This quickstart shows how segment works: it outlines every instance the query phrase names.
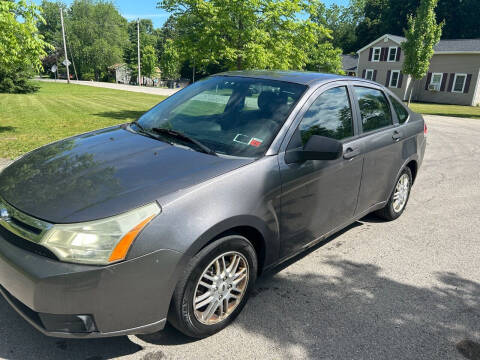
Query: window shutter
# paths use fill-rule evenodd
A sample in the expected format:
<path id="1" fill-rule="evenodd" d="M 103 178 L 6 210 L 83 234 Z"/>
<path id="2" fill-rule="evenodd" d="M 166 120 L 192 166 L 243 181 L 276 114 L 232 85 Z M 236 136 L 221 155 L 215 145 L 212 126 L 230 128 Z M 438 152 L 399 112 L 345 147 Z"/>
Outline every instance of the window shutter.
<path id="1" fill-rule="evenodd" d="M 369 53 L 369 61 L 372 61 L 373 52 L 373 48 L 370 48 Z"/>
<path id="2" fill-rule="evenodd" d="M 383 47 L 381 48 L 380 61 L 385 61 L 386 55 L 385 57 L 387 50 L 387 48 Z"/>
<path id="3" fill-rule="evenodd" d="M 397 47 L 396 61 L 398 61 L 396 62 L 400 61 L 401 51 L 401 47 Z"/>
<path id="4" fill-rule="evenodd" d="M 362 78 L 365 79 L 366 71 L 366 69 L 363 69 L 362 74 Z"/>
<path id="5" fill-rule="evenodd" d="M 391 70 L 388 70 L 387 75 L 385 86 L 388 87 L 390 82 Z"/>
<path id="6" fill-rule="evenodd" d="M 446 83 L 448 75 L 448 73 L 443 73 L 442 81 L 441 84 L 440 91 L 445 91 Z"/>
<path id="7" fill-rule="evenodd" d="M 447 90 L 448 92 L 452 92 L 453 86 L 454 81 L 455 73 L 450 73 L 449 84 Z"/>
<path id="8" fill-rule="evenodd" d="M 399 77 L 397 87 L 400 88 L 402 87 L 403 78 L 403 74 L 401 71 Z"/>
<path id="9" fill-rule="evenodd" d="M 373 75 L 373 79 L 371 80 L 376 81 L 377 74 L 377 70 L 374 70 Z"/>
<path id="10" fill-rule="evenodd" d="M 465 86 L 464 89 L 464 93 L 468 93 L 472 77 L 472 74 L 468 74 L 466 80 Z"/>
<path id="11" fill-rule="evenodd" d="M 428 90 L 428 86 L 430 85 L 432 74 L 430 71 L 427 76 L 426 82 L 425 85 L 425 90 Z"/>

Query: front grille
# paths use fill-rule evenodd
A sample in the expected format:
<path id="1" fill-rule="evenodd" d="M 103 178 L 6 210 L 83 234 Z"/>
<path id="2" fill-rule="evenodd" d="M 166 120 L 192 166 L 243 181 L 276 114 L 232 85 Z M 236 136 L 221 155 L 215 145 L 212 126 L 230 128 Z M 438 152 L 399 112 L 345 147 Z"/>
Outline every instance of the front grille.
<path id="1" fill-rule="evenodd" d="M 11 218 L 10 221 L 15 224 L 19 227 L 25 229 L 30 232 L 35 234 L 38 235 L 42 233 L 42 230 L 28 224 L 20 220 L 15 218 Z"/>
<path id="2" fill-rule="evenodd" d="M 44 247 L 33 242 L 27 240 L 11 232 L 0 225 L 0 237 L 11 244 L 15 246 L 36 254 L 42 256 L 57 260 L 58 259 L 53 252 Z"/>

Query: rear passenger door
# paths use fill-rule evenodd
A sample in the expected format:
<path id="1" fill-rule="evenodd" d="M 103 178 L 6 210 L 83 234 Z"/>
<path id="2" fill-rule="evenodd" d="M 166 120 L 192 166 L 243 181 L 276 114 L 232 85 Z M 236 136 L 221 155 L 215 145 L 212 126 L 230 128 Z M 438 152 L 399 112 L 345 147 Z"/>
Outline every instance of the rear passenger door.
<path id="1" fill-rule="evenodd" d="M 381 88 L 371 84 L 353 85 L 353 93 L 359 116 L 359 122 L 360 137 L 364 154 L 364 162 L 362 174 L 362 180 L 357 205 L 356 214 L 359 214 L 388 199 L 399 169 L 402 165 L 402 129 L 398 125 L 398 120 L 393 114 L 387 95 Z"/>

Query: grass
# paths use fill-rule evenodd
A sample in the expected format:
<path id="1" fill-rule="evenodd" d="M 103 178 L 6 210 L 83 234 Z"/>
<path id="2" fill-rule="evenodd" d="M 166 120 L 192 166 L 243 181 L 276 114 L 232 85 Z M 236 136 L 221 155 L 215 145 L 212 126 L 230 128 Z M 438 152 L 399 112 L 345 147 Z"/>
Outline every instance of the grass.
<path id="1" fill-rule="evenodd" d="M 87 86 L 40 82 L 40 91 L 36 93 L 27 95 L 7 94 L 0 94 L 0 158 L 14 158 L 28 151 L 50 142 L 80 133 L 113 125 L 132 121 L 136 119 L 147 110 L 165 98 L 161 96 L 108 89 L 96 88 Z M 414 111 L 425 114 L 471 118 L 480 119 L 480 107 L 434 104 L 414 103 L 410 105 Z M 220 103 L 217 108 L 209 108 L 207 112 L 218 113 L 225 105 Z M 190 105 L 196 107 L 197 103 Z"/>
<path id="2" fill-rule="evenodd" d="M 0 94 L 0 158 L 14 158 L 41 145 L 76 134 L 117 124 L 133 121 L 150 108 L 165 98 L 161 96 L 77 85 L 73 85 L 39 82 L 41 89 L 37 93 L 25 95 L 19 94 Z"/>
<path id="3" fill-rule="evenodd" d="M 438 104 L 422 103 L 412 103 L 410 107 L 413 111 L 424 114 L 433 115 L 447 116 L 469 118 L 480 119 L 480 107 L 453 105 Z"/>

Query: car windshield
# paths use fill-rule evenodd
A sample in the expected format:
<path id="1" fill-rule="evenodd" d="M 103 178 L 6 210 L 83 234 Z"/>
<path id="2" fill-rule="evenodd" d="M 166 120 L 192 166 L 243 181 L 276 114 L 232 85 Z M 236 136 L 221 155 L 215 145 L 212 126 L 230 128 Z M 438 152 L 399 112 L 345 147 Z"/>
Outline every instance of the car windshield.
<path id="1" fill-rule="evenodd" d="M 223 155 L 243 157 L 259 157 L 264 154 L 295 104 L 306 89 L 306 86 L 280 81 L 230 76 L 215 76 L 197 82 L 163 101 L 139 118 L 131 127 L 140 132 L 155 134 L 169 142 L 175 143 L 172 133 L 182 134 L 193 140 L 219 155 Z M 194 150 L 198 150 L 198 146 L 194 146 Z M 191 146 L 192 141 L 186 145 Z M 180 143 L 185 146 L 185 141 Z"/>

